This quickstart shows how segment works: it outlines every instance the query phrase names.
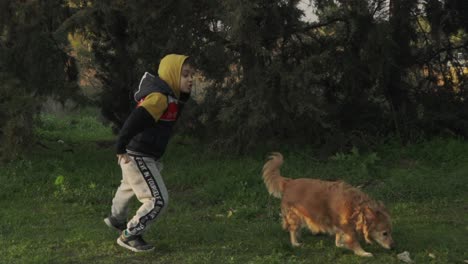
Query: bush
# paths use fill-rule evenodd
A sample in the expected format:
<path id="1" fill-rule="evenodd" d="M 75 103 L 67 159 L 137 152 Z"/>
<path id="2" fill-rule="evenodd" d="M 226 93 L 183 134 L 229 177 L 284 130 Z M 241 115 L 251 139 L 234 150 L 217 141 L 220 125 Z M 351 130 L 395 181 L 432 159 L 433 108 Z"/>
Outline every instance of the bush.
<path id="1" fill-rule="evenodd" d="M 33 121 L 37 107 L 37 103 L 33 99 L 33 97 L 27 94 L 20 81 L 13 78 L 9 78 L 5 76 L 1 76 L 4 81 L 0 83 L 0 119 L 3 120 L 0 124 L 0 157 L 2 161 L 12 160 L 17 157 L 21 152 L 23 150 L 29 146 L 31 146 L 34 140 L 33 133 Z"/>

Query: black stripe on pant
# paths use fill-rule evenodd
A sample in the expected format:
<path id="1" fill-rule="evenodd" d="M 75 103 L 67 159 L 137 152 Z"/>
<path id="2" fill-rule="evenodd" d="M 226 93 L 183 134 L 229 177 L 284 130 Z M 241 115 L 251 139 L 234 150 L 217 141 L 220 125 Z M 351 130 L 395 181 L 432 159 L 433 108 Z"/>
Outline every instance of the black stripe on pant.
<path id="1" fill-rule="evenodd" d="M 139 223 L 135 226 L 129 229 L 130 233 L 137 234 L 143 231 L 146 227 L 148 223 L 156 218 L 162 210 L 165 204 L 164 198 L 162 197 L 160 189 L 151 171 L 146 164 L 143 157 L 139 156 L 134 156 L 132 155 L 139 169 L 141 174 L 146 182 L 151 193 L 151 196 L 155 198 L 154 202 L 153 209 L 139 219 Z"/>

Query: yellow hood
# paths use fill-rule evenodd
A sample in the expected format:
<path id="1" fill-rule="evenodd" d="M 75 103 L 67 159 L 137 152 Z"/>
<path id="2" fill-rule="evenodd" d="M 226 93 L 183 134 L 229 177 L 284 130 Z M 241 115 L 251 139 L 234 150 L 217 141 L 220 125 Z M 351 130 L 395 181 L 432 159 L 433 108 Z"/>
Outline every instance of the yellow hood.
<path id="1" fill-rule="evenodd" d="M 180 82 L 181 72 L 182 66 L 185 60 L 188 56 L 176 54 L 169 54 L 162 58 L 159 66 L 158 73 L 159 77 L 163 80 L 169 85 L 178 99 L 180 96 Z"/>

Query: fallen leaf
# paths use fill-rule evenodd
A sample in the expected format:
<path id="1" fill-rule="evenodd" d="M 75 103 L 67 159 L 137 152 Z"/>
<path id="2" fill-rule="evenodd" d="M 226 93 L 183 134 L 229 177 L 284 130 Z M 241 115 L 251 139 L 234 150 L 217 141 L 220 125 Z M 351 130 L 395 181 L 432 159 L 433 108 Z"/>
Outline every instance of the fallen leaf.
<path id="1" fill-rule="evenodd" d="M 407 251 L 405 251 L 397 255 L 397 258 L 402 261 L 406 263 L 413 263 L 413 260 L 411 260 L 410 255 L 411 254 Z"/>

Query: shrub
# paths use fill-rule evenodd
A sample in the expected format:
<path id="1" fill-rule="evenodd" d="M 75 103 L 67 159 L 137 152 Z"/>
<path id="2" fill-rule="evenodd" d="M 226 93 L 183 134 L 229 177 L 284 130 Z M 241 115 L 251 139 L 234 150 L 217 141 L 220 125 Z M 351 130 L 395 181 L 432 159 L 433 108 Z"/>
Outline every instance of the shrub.
<path id="1" fill-rule="evenodd" d="M 4 76 L 0 76 L 4 81 L 0 83 L 0 119 L 3 120 L 0 124 L 0 157 L 2 161 L 11 160 L 17 157 L 21 151 L 29 146 L 31 146 L 34 140 L 33 133 L 33 120 L 35 116 L 37 105 L 32 96 L 28 95 L 19 80 L 13 78 L 9 78 Z"/>

